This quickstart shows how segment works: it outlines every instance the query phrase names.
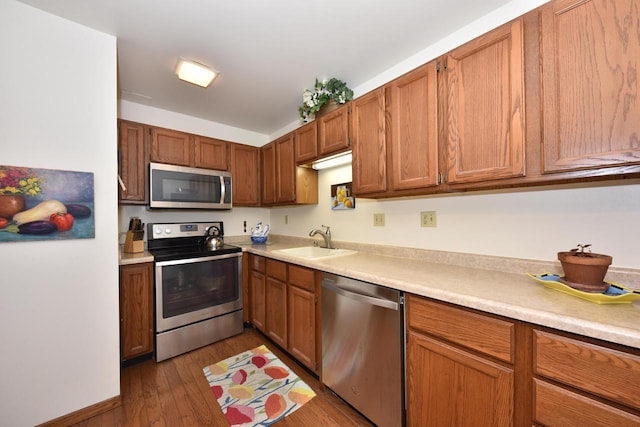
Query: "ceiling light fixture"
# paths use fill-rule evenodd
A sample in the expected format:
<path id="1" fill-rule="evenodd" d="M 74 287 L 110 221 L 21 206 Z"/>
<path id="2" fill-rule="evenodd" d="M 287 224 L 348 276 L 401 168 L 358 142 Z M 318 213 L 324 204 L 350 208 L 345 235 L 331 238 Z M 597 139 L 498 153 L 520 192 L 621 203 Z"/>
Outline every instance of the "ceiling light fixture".
<path id="1" fill-rule="evenodd" d="M 312 163 L 312 168 L 316 170 L 322 170 L 344 165 L 348 164 L 352 162 L 352 153 L 351 151 L 343 153 L 321 159 Z"/>
<path id="2" fill-rule="evenodd" d="M 208 87 L 211 83 L 219 74 L 219 72 L 211 69 L 206 66 L 193 61 L 180 58 L 176 71 L 179 78 L 180 79 L 202 87 Z"/>

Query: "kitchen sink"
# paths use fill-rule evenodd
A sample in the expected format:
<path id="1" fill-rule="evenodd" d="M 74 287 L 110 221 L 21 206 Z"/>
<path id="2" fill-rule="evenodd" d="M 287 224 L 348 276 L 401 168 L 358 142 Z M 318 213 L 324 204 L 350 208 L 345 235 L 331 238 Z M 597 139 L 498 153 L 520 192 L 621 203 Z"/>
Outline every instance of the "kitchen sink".
<path id="1" fill-rule="evenodd" d="M 332 249 L 310 246 L 305 246 L 301 247 L 297 247 L 285 249 L 274 250 L 273 252 L 300 258 L 309 259 L 319 259 L 349 255 L 357 253 L 357 251 L 345 249 Z"/>

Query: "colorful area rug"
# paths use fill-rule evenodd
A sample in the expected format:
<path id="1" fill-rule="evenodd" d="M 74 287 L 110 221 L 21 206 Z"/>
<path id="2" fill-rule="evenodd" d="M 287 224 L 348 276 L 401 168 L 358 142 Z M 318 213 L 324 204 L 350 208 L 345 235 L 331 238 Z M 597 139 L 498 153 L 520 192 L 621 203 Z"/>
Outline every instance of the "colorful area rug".
<path id="1" fill-rule="evenodd" d="M 263 345 L 203 368 L 204 373 L 214 394 L 228 421 L 231 426 L 269 426 L 293 412 L 310 400 L 316 395 L 311 388 L 296 375 L 266 347 Z"/>

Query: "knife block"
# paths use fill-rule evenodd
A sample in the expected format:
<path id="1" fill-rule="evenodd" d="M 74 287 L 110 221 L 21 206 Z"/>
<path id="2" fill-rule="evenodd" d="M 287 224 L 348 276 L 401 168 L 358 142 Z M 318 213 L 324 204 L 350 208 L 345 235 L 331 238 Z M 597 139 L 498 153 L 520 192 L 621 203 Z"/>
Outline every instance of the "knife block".
<path id="1" fill-rule="evenodd" d="M 127 231 L 126 236 L 124 247 L 124 253 L 137 253 L 144 252 L 144 240 L 134 240 L 135 233 L 132 231 Z"/>

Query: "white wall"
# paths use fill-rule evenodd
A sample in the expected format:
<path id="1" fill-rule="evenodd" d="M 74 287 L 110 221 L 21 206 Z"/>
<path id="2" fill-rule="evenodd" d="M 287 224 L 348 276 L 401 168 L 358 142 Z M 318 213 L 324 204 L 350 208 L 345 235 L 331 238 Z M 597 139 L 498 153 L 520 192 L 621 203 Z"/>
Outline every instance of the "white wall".
<path id="1" fill-rule="evenodd" d="M 553 187 L 526 190 L 460 194 L 401 199 L 379 200 L 356 198 L 356 209 L 332 211 L 330 204 L 330 185 L 351 182 L 351 168 L 347 166 L 319 172 L 319 204 L 313 206 L 276 208 L 271 211 L 271 226 L 274 233 L 303 237 L 322 224 L 330 226 L 334 240 L 339 240 L 402 246 L 436 250 L 550 261 L 554 261 L 558 251 L 571 249 L 579 243 L 591 243 L 595 252 L 606 253 L 613 256 L 613 265 L 619 267 L 640 268 L 638 244 L 640 238 L 640 179 L 622 186 L 620 181 L 614 184 L 584 185 L 565 188 Z M 437 211 L 437 228 L 422 228 L 419 221 L 421 211 Z M 373 227 L 373 213 L 385 213 L 385 227 Z"/>
<path id="2" fill-rule="evenodd" d="M 269 223 L 271 213 L 269 208 L 250 208 L 236 207 L 231 210 L 222 211 L 186 210 L 182 211 L 178 210 L 158 210 L 148 211 L 144 207 L 130 205 L 132 206 L 121 206 L 119 211 L 120 217 L 119 223 L 120 231 L 120 242 L 124 244 L 125 234 L 131 217 L 136 216 L 142 219 L 146 224 L 152 223 L 169 222 L 182 222 L 186 221 L 191 222 L 223 221 L 224 231 L 225 236 L 246 236 L 248 242 L 251 228 L 255 226 L 258 222 Z M 144 240 L 146 241 L 148 236 L 145 229 L 145 235 Z M 246 233 L 244 230 L 244 223 L 246 220 Z"/>
<path id="3" fill-rule="evenodd" d="M 2 62 L 0 69 L 0 128 L 2 132 L 0 164 L 41 168 L 93 172 L 95 196 L 95 239 L 0 243 L 0 336 L 3 342 L 0 357 L 0 424 L 8 426 L 29 426 L 44 422 L 119 395 L 119 374 L 116 140 L 116 38 L 61 19 L 12 0 L 5 0 L 0 3 L 0 55 Z"/>

